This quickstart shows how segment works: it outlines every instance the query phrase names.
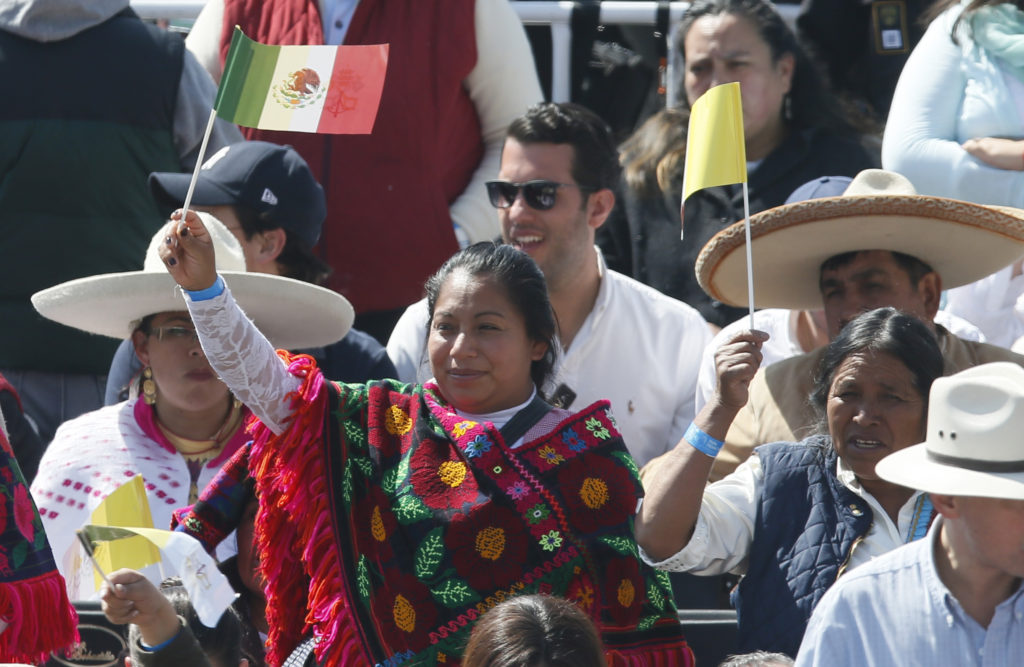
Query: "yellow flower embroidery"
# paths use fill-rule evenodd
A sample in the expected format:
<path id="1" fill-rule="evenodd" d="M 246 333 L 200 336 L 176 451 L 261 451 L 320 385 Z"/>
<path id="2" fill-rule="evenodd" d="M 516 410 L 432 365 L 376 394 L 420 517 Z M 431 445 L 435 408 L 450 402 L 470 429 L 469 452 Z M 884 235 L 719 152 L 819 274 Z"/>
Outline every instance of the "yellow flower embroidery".
<path id="1" fill-rule="evenodd" d="M 393 610 L 394 619 L 397 627 L 406 632 L 410 633 L 415 629 L 416 613 L 412 604 L 402 595 L 398 594 L 395 599 Z"/>
<path id="2" fill-rule="evenodd" d="M 411 429 L 412 423 L 412 419 L 398 406 L 393 405 L 389 407 L 385 420 L 385 428 L 390 434 L 400 436 L 406 434 Z"/>
<path id="3" fill-rule="evenodd" d="M 588 477 L 584 481 L 580 488 L 579 495 L 581 499 L 587 507 L 593 510 L 599 509 L 607 503 L 610 497 L 607 484 L 601 478 Z"/>
<path id="4" fill-rule="evenodd" d="M 478 553 L 484 558 L 494 561 L 498 560 L 504 551 L 505 547 L 505 531 L 497 527 L 486 527 L 477 534 L 475 542 L 475 547 Z"/>
<path id="5" fill-rule="evenodd" d="M 387 537 L 382 518 L 379 506 L 375 506 L 371 518 L 371 535 L 379 542 L 385 541 Z"/>
<path id="6" fill-rule="evenodd" d="M 466 421 L 458 422 L 453 428 L 453 435 L 456 437 L 461 437 L 470 429 L 477 425 L 475 421 Z"/>
<path id="7" fill-rule="evenodd" d="M 438 467 L 438 476 L 448 486 L 454 488 L 462 484 L 466 477 L 467 471 L 466 465 L 460 461 L 445 461 Z"/>
<path id="8" fill-rule="evenodd" d="M 628 579 L 621 580 L 617 590 L 617 598 L 619 603 L 624 607 L 628 607 L 632 605 L 635 597 L 635 588 L 632 582 Z"/>
<path id="9" fill-rule="evenodd" d="M 556 452 L 552 447 L 548 445 L 538 450 L 538 453 L 541 458 L 550 465 L 557 465 L 565 461 L 564 457 Z"/>

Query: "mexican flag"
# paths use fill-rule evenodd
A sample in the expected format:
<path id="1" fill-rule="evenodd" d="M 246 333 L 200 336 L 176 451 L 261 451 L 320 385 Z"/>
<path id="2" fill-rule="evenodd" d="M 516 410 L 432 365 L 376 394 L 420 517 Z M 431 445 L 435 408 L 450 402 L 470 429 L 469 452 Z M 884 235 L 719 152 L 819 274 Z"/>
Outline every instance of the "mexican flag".
<path id="1" fill-rule="evenodd" d="M 368 134 L 372 131 L 382 92 L 388 57 L 388 45 L 330 46 L 283 46 L 265 45 L 250 39 L 236 26 L 232 38 L 215 104 L 217 115 L 239 125 L 263 129 L 340 134 Z"/>

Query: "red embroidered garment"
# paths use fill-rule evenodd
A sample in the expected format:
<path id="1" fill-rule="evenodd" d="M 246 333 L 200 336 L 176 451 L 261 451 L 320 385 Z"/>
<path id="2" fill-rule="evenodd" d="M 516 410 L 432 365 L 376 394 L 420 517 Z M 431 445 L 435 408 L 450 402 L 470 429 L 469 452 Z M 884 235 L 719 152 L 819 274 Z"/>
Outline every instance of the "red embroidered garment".
<path id="1" fill-rule="evenodd" d="M 327 665 L 457 664 L 474 620 L 499 602 L 514 595 L 538 592 L 563 596 L 579 604 L 598 624 L 611 665 L 691 665 L 693 657 L 682 635 L 667 578 L 640 561 L 632 532 L 632 520 L 641 491 L 636 470 L 602 401 L 568 417 L 547 433 L 512 451 L 492 424 L 464 420 L 442 402 L 433 386 L 418 387 L 385 381 L 364 386 L 327 383 L 308 358 L 291 358 L 291 371 L 306 378 L 294 400 L 297 408 L 287 431 L 279 437 L 257 423 L 249 465 L 261 501 L 256 534 L 268 587 L 269 663 L 279 664 L 312 625 L 321 642 L 316 654 Z M 246 463 L 241 455 L 228 466 Z M 294 610 L 309 609 L 305 619 Z"/>

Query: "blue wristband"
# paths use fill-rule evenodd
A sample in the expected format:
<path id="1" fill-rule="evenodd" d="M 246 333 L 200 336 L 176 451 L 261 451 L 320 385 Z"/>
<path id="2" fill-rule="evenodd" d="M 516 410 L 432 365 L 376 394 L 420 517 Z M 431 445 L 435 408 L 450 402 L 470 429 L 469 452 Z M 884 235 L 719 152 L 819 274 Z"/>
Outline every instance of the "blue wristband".
<path id="1" fill-rule="evenodd" d="M 704 454 L 712 458 L 715 458 L 724 445 L 723 441 L 717 440 L 700 429 L 695 424 L 691 422 L 684 434 L 684 439 L 693 447 Z"/>
<path id="2" fill-rule="evenodd" d="M 209 287 L 198 291 L 183 290 L 188 294 L 191 301 L 196 302 L 212 299 L 223 293 L 225 289 L 225 284 L 221 276 L 218 273 L 215 283 Z"/>
<path id="3" fill-rule="evenodd" d="M 140 640 L 139 643 L 144 650 L 153 653 L 160 651 L 168 646 L 177 639 L 181 631 L 180 622 L 179 623 L 179 630 L 173 637 L 155 646 L 149 646 Z"/>

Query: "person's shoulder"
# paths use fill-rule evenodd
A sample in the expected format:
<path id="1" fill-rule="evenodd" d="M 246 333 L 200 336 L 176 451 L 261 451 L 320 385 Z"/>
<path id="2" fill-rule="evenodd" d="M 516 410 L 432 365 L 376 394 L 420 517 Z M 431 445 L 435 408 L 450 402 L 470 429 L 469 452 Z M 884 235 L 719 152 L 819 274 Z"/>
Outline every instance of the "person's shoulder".
<path id="1" fill-rule="evenodd" d="M 973 365 L 1002 361 L 1014 363 L 1024 367 L 1024 356 L 1004 347 L 982 342 L 965 339 L 955 335 L 943 329 L 941 335 L 947 344 L 941 346 L 944 358 L 957 370 L 962 370 Z"/>
<path id="2" fill-rule="evenodd" d="M 605 275 L 605 279 L 609 280 L 616 292 L 613 299 L 623 305 L 624 301 L 641 307 L 660 317 L 672 317 L 706 326 L 706 322 L 697 310 L 688 304 L 664 294 L 653 288 L 635 279 L 618 272 L 608 269 Z"/>

